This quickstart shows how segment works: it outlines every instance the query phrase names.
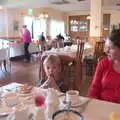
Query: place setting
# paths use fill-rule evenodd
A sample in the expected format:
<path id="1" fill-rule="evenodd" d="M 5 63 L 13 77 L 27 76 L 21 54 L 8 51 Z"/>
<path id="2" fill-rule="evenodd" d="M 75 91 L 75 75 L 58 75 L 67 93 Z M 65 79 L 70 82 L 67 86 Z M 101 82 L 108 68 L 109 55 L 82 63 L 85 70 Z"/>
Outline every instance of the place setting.
<path id="1" fill-rule="evenodd" d="M 65 95 L 60 97 L 60 100 L 62 104 L 65 104 L 66 102 L 66 104 L 70 102 L 71 102 L 71 106 L 72 108 L 79 107 L 80 107 L 88 102 L 90 99 L 88 98 L 83 97 L 79 95 L 79 91 L 75 90 L 70 90 L 66 92 Z"/>
<path id="2" fill-rule="evenodd" d="M 0 102 L 0 119 L 4 117 L 6 117 L 10 115 L 14 110 L 15 106 L 17 106 L 19 103 L 20 102 L 18 97 L 16 93 L 11 92 L 10 94 L 10 92 L 5 94 L 4 94 L 1 99 Z"/>
<path id="3" fill-rule="evenodd" d="M 60 103 L 60 108 L 59 110 L 54 112 L 52 118 L 52 120 L 84 120 L 84 118 L 80 111 L 79 110 L 78 106 L 79 107 L 83 104 L 80 99 L 79 95 L 79 91 L 74 90 L 70 90 L 68 91 L 64 94 L 64 96 L 59 97 Z M 77 109 L 74 109 L 74 107 L 77 107 Z"/>
<path id="4" fill-rule="evenodd" d="M 74 118 L 77 120 L 83 120 L 84 118 L 81 111 L 82 105 L 86 104 L 88 100 L 86 97 L 86 99 L 80 96 L 79 95 L 79 91 L 75 90 L 70 90 L 65 93 L 60 92 L 53 88 L 43 89 L 34 87 L 30 85 L 26 84 L 22 85 L 15 91 L 17 92 L 9 92 L 2 96 L 2 101 L 0 101 L 0 103 L 2 107 L 0 107 L 0 117 L 4 117 L 8 118 L 4 120 L 20 120 L 22 115 L 22 118 L 24 118 L 24 120 L 37 120 L 41 119 L 48 120 L 74 120 Z"/>
<path id="5" fill-rule="evenodd" d="M 10 107 L 2 105 L 2 100 L 0 100 L 0 118 L 3 117 L 7 116 L 11 113 L 13 109 Z"/>

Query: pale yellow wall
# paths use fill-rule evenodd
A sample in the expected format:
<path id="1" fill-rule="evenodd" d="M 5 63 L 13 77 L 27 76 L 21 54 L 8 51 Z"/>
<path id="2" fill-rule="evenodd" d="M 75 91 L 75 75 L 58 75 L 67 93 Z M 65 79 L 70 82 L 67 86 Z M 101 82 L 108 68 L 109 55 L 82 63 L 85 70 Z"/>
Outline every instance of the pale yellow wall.
<path id="1" fill-rule="evenodd" d="M 114 25 L 112 24 L 118 25 L 120 22 L 120 11 L 115 10 L 117 11 L 113 10 L 105 10 L 104 9 L 103 14 L 110 14 L 111 15 L 110 18 L 110 25 Z M 68 14 L 69 16 L 76 15 L 86 15 L 90 14 L 90 11 L 72 11 L 74 12 L 69 12 Z"/>
<path id="2" fill-rule="evenodd" d="M 0 10 L 0 37 L 4 37 L 7 36 L 8 33 L 6 32 L 8 31 L 7 28 L 7 14 L 6 9 L 4 10 Z"/>
<path id="3" fill-rule="evenodd" d="M 14 31 L 13 28 L 13 21 L 16 20 L 19 22 L 19 27 L 20 29 L 23 23 L 23 16 L 21 16 L 21 13 L 24 13 L 24 15 L 28 15 L 27 14 L 28 9 L 11 9 L 5 10 L 7 9 L 0 11 L 0 27 L 1 25 L 0 32 L 0 37 L 6 37 L 4 36 L 13 37 L 18 37 L 19 35 L 19 31 Z M 34 16 L 39 16 L 40 13 L 44 12 L 48 13 L 49 17 L 48 22 L 49 25 L 49 21 L 52 19 L 63 21 L 65 21 L 65 32 L 68 33 L 68 24 L 69 26 L 68 22 L 68 20 L 69 22 L 68 17 L 72 15 L 87 15 L 91 12 L 87 11 L 77 11 L 69 12 L 67 13 L 56 10 L 52 8 L 37 8 L 33 9 L 33 12 Z M 116 24 L 120 23 L 120 11 L 114 11 L 110 10 L 108 11 L 104 11 L 104 13 L 110 13 L 111 15 L 110 24 L 113 25 L 111 24 Z M 49 29 L 49 26 L 48 27 Z M 49 34 L 49 31 L 48 32 Z"/>
<path id="4" fill-rule="evenodd" d="M 13 30 L 13 22 L 14 20 L 18 20 L 19 22 L 19 26 L 21 30 L 23 24 L 23 20 L 24 16 L 28 16 L 28 9 L 21 9 L 23 10 L 19 9 L 11 9 L 9 10 L 8 11 L 9 24 L 8 27 L 8 33 L 9 37 L 13 36 L 15 37 L 19 36 L 19 31 L 17 32 Z M 47 21 L 47 36 L 49 33 L 49 26 L 50 20 L 55 19 L 53 20 L 64 21 L 65 23 L 65 28 L 67 28 L 67 14 L 63 12 L 50 8 L 34 8 L 33 11 L 33 16 L 37 17 L 41 14 L 39 13 L 43 13 L 43 12 L 48 14 L 49 16 L 48 20 Z M 20 14 L 22 13 L 23 15 Z M 65 30 L 66 32 L 66 29 Z"/>
<path id="5" fill-rule="evenodd" d="M 19 24 L 19 29 L 20 27 L 21 19 L 19 13 L 18 15 L 18 10 L 16 9 L 8 9 L 7 13 L 8 11 L 8 37 L 18 37 L 19 35 L 19 30 L 14 30 L 14 24 L 16 20 Z"/>
<path id="6" fill-rule="evenodd" d="M 111 26 L 113 24 L 116 24 L 114 25 L 120 24 L 120 11 L 112 11 L 111 14 L 112 12 L 110 20 L 111 22 L 110 21 Z"/>
<path id="7" fill-rule="evenodd" d="M 69 17 L 70 16 L 75 15 L 86 15 L 90 14 L 90 11 L 71 11 L 73 12 L 68 12 Z"/>

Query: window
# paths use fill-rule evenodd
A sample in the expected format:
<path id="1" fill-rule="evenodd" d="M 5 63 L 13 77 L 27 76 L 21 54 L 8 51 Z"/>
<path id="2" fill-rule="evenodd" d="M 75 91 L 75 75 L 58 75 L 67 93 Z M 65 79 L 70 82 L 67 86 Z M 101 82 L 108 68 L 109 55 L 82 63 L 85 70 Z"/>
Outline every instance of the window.
<path id="1" fill-rule="evenodd" d="M 43 32 L 46 34 L 46 19 L 33 18 L 29 16 L 25 16 L 24 19 L 24 24 L 28 26 L 27 27 L 31 34 L 32 38 L 35 38 L 33 39 L 38 40 L 40 34 Z"/>
<path id="2" fill-rule="evenodd" d="M 32 21 L 33 23 L 33 18 L 29 16 L 25 16 L 24 19 L 24 25 L 27 25 L 27 28 L 30 32 L 32 37 L 32 23 L 33 25 Z"/>
<path id="3" fill-rule="evenodd" d="M 60 32 L 62 36 L 63 35 L 65 34 L 64 27 L 64 22 L 62 21 L 51 20 L 50 27 L 50 35 L 52 38 L 52 39 L 56 37 Z"/>
<path id="4" fill-rule="evenodd" d="M 33 22 L 33 35 L 35 40 L 38 40 L 39 35 L 41 34 L 40 23 L 40 19 L 35 19 Z"/>

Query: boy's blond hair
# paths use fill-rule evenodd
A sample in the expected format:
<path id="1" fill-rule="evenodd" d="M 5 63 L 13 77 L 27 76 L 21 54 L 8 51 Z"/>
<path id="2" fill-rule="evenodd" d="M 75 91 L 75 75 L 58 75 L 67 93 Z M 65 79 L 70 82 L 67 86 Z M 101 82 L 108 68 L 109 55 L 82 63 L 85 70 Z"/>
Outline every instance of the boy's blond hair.
<path id="1" fill-rule="evenodd" d="M 47 64 L 53 64 L 61 66 L 61 61 L 59 57 L 60 56 L 54 55 L 48 55 L 45 59 L 43 63 L 44 67 L 46 63 Z"/>

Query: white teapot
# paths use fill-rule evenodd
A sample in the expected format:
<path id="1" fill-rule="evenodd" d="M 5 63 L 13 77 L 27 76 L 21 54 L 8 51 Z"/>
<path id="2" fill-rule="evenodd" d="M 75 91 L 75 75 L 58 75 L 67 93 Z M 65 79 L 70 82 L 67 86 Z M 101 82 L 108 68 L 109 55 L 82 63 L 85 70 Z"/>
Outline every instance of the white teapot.
<path id="1" fill-rule="evenodd" d="M 53 88 L 48 88 L 47 95 L 45 103 L 48 105 L 49 104 L 53 104 L 53 106 L 58 106 L 60 102 L 59 99 L 59 98 L 55 89 Z"/>
<path id="2" fill-rule="evenodd" d="M 60 102 L 57 94 L 55 89 L 51 88 L 48 88 L 47 95 L 47 97 L 45 101 L 46 107 L 46 111 L 45 111 L 47 118 L 51 118 L 53 113 L 59 109 L 59 106 Z"/>

